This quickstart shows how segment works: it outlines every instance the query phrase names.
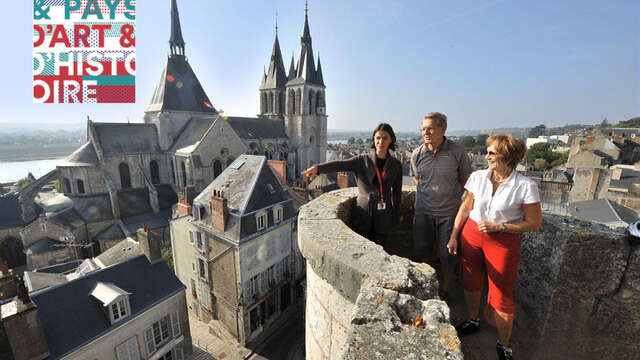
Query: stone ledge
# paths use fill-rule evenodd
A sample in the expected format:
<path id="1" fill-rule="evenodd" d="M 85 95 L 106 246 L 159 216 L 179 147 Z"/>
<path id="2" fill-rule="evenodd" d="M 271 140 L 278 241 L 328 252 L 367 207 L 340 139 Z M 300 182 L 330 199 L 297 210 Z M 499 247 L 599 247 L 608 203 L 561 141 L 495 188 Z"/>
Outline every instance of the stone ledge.
<path id="1" fill-rule="evenodd" d="M 298 217 L 298 242 L 301 252 L 313 270 L 352 302 L 355 302 L 362 288 L 372 287 L 376 286 L 414 296 L 423 300 L 437 297 L 438 286 L 434 269 L 427 265 L 412 262 L 405 258 L 387 254 L 382 247 L 356 233 L 345 224 L 349 217 L 352 205 L 358 192 L 354 187 L 325 194 L 302 207 Z"/>
<path id="2" fill-rule="evenodd" d="M 366 359 L 436 359 L 459 360 L 463 359 L 459 340 L 455 330 L 449 323 L 449 307 L 442 301 L 433 299 L 424 301 L 397 292 L 376 287 L 364 290 L 357 299 L 353 312 L 352 328 L 349 332 L 346 342 L 345 350 L 341 358 L 345 360 Z M 424 327 L 420 328 L 410 325 L 417 316 L 422 316 Z"/>

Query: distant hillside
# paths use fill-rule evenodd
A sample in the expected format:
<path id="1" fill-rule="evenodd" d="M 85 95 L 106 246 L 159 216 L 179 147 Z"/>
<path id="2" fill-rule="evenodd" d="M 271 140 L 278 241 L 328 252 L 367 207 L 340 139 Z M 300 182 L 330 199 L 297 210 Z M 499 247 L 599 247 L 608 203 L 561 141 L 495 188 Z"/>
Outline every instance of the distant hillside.
<path id="1" fill-rule="evenodd" d="M 640 117 L 635 117 L 625 121 L 621 121 L 616 125 L 612 126 L 614 127 L 619 128 L 640 128 Z"/>

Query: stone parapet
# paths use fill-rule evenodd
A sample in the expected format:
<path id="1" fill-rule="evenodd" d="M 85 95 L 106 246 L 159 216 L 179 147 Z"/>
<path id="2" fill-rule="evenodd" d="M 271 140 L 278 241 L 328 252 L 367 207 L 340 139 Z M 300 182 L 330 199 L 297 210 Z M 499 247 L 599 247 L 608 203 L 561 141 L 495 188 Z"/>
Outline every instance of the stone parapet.
<path id="1" fill-rule="evenodd" d="M 453 328 L 449 323 L 449 311 L 445 303 L 437 300 L 438 283 L 433 268 L 425 264 L 414 263 L 405 258 L 387 254 L 381 247 L 362 237 L 348 227 L 351 210 L 357 194 L 355 188 L 328 193 L 302 207 L 298 217 L 298 240 L 300 249 L 307 262 L 306 335 L 306 351 L 308 359 L 383 359 L 400 357 L 403 353 L 407 358 L 450 359 L 462 359 L 459 341 Z M 403 223 L 409 222 L 412 207 L 413 192 L 405 191 L 403 195 Z M 419 327 L 411 326 L 411 322 L 418 316 L 422 317 L 424 326 Z"/>

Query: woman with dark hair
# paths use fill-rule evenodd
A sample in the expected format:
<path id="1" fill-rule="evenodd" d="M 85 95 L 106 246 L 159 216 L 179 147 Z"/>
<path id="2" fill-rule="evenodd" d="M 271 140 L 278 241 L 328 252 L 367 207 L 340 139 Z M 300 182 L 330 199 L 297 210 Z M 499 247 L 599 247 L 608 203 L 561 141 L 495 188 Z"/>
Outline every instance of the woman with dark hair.
<path id="1" fill-rule="evenodd" d="M 455 219 L 454 226 L 447 248 L 451 254 L 457 254 L 459 248 L 463 270 L 463 284 L 469 319 L 455 327 L 460 337 L 469 335 L 477 331 L 480 325 L 479 316 L 482 289 L 487 275 L 489 287 L 485 315 L 486 320 L 496 326 L 498 337 L 496 348 L 499 360 L 512 360 L 513 356 L 509 344 L 514 318 L 514 299 L 513 295 L 519 259 L 520 233 L 538 231 L 542 221 L 540 198 L 536 182 L 514 170 L 525 154 L 526 148 L 522 141 L 510 136 L 500 135 L 493 135 L 486 140 L 488 169 L 475 171 L 468 179 L 465 186 L 465 197 Z"/>
<path id="2" fill-rule="evenodd" d="M 358 189 L 357 205 L 352 212 L 352 226 L 357 232 L 384 247 L 386 243 L 386 237 L 393 224 L 399 223 L 399 209 L 402 191 L 402 166 L 399 160 L 389 154 L 389 150 L 396 150 L 396 139 L 393 129 L 389 124 L 381 123 L 373 131 L 371 148 L 375 151 L 344 160 L 339 160 L 315 165 L 302 172 L 303 176 L 312 179 L 319 174 L 338 172 L 354 172 Z"/>

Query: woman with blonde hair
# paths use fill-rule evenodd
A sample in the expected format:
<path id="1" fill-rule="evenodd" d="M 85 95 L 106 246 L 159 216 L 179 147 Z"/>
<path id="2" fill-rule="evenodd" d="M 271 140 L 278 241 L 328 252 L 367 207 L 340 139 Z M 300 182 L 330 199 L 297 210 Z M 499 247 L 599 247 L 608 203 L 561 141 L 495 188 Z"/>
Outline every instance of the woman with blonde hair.
<path id="1" fill-rule="evenodd" d="M 450 253 L 455 254 L 460 250 L 463 272 L 463 283 L 469 318 L 455 328 L 461 337 L 476 332 L 480 327 L 479 315 L 481 295 L 485 277 L 488 276 L 489 289 L 487 299 L 487 321 L 495 324 L 498 334 L 496 349 L 500 360 L 514 359 L 509 344 L 514 316 L 514 303 L 513 294 L 520 254 L 520 233 L 536 231 L 540 228 L 542 220 L 539 192 L 536 183 L 527 177 L 514 170 L 525 154 L 526 148 L 522 141 L 510 136 L 494 135 L 486 140 L 488 169 L 473 172 L 465 184 L 466 195 L 456 217 L 453 230 L 447 246 Z"/>

